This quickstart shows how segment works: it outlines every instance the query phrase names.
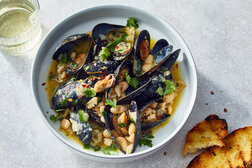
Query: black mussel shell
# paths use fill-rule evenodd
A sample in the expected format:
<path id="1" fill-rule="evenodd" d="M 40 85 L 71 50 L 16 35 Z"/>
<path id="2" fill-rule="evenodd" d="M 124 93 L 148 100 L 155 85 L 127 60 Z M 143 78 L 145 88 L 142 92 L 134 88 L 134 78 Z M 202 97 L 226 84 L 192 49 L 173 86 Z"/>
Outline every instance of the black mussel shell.
<path id="1" fill-rule="evenodd" d="M 77 124 L 81 126 L 81 130 L 79 130 L 76 134 L 83 144 L 90 144 L 92 137 L 92 127 L 88 122 L 84 122 L 80 121 L 78 113 L 79 108 L 75 108 L 75 109 L 70 115 L 70 122 L 73 124 L 71 125 L 76 124 Z"/>
<path id="2" fill-rule="evenodd" d="M 141 125 L 139 113 L 136 102 L 134 101 L 133 100 L 130 104 L 129 110 L 125 113 L 127 113 L 128 120 L 129 118 L 128 125 L 131 123 L 135 124 L 136 127 L 135 136 L 132 153 L 135 151 L 138 144 L 139 136 L 140 138 L 141 129 Z M 111 106 L 106 106 L 104 112 L 105 125 L 106 127 L 109 131 L 114 142 L 119 149 L 124 153 L 126 153 L 119 144 L 116 139 L 111 132 L 116 130 L 114 127 L 113 120 L 114 114 L 110 112 L 110 110 Z M 131 116 L 135 116 L 136 121 L 133 119 L 129 117 Z"/>
<path id="3" fill-rule="evenodd" d="M 111 55 L 113 55 L 113 60 L 118 61 L 120 61 L 127 57 L 133 50 L 134 41 L 135 33 L 135 29 L 133 28 L 129 28 L 124 26 L 111 24 L 103 23 L 96 25 L 92 31 L 92 38 L 93 38 L 96 45 L 96 49 L 95 53 L 98 54 L 100 50 L 104 47 L 110 42 L 114 41 L 115 39 L 120 37 L 125 33 L 127 34 L 126 41 L 120 43 L 121 45 L 122 46 L 123 46 L 127 49 L 123 52 L 115 52 Z M 97 58 L 100 60 L 101 60 L 101 58 Z M 127 44 L 130 43 L 130 45 Z"/>
<path id="4" fill-rule="evenodd" d="M 141 121 L 141 129 L 144 130 L 150 129 L 162 123 L 167 120 L 170 116 L 169 114 L 164 113 L 162 117 L 162 118 L 157 121 L 153 122 L 146 122 L 146 123 Z M 141 112 L 151 104 L 156 101 L 157 102 L 161 102 L 162 100 L 162 98 L 156 98 L 158 99 L 154 99 L 148 102 L 145 102 L 139 103 L 139 109 L 141 115 Z"/>
<path id="5" fill-rule="evenodd" d="M 71 75 L 76 73 L 81 69 L 84 64 L 93 60 L 93 54 L 92 56 L 93 50 L 93 43 L 92 39 L 89 34 L 75 34 L 77 35 L 72 35 L 63 40 L 63 41 L 56 49 L 53 55 L 53 59 L 59 61 L 64 54 L 66 54 L 66 58 L 68 61 L 72 60 L 71 56 L 70 56 L 73 51 L 75 51 L 77 56 L 81 56 L 82 53 L 86 53 L 86 55 L 82 58 L 81 63 L 82 64 L 78 66 L 73 60 L 73 66 L 69 65 L 65 70 L 68 75 Z"/>
<path id="6" fill-rule="evenodd" d="M 150 52 L 151 55 L 154 55 L 158 52 L 163 48 L 169 45 L 169 44 L 165 39 L 161 39 L 157 41 L 153 47 Z"/>
<path id="7" fill-rule="evenodd" d="M 164 63 L 151 75 L 151 79 L 152 79 L 145 91 L 139 96 L 135 98 L 138 104 L 144 102 L 149 102 L 150 100 L 157 99 L 161 97 L 156 91 L 160 85 L 164 90 L 166 86 L 164 82 L 166 80 L 172 80 L 172 75 L 170 74 L 166 75 L 165 71 L 169 71 L 176 61 L 179 55 L 180 51 L 180 49 L 179 49 L 175 51 L 174 51 Z"/>
<path id="8" fill-rule="evenodd" d="M 63 109 L 69 108 L 69 107 L 73 106 L 77 106 L 81 104 L 85 104 L 90 98 L 86 97 L 87 96 L 78 97 L 78 92 L 77 94 L 76 88 L 83 84 L 82 83 L 82 82 L 71 79 L 65 83 L 58 86 L 55 90 L 52 97 L 51 102 L 52 106 L 54 110 Z"/>
<path id="9" fill-rule="evenodd" d="M 86 74 L 89 75 L 100 76 L 106 74 L 104 75 L 112 73 L 116 70 L 117 66 L 117 63 L 114 61 L 102 61 L 100 62 L 92 62 L 84 65 L 83 68 Z"/>
<path id="10" fill-rule="evenodd" d="M 97 44 L 99 46 L 103 46 L 107 45 L 110 40 L 111 39 L 107 39 L 109 38 L 107 37 L 109 33 L 113 33 L 116 34 L 118 32 L 124 32 L 124 30 L 125 26 L 119 25 L 109 24 L 105 23 L 101 23 L 97 25 L 93 28 L 92 33 L 92 37 L 96 45 Z"/>
<path id="11" fill-rule="evenodd" d="M 104 128 L 105 126 L 105 125 L 101 120 L 100 118 L 94 111 L 90 110 L 86 109 L 88 110 L 86 110 L 89 115 L 90 119 L 91 119 L 98 125 Z"/>
<path id="12" fill-rule="evenodd" d="M 135 50 L 133 61 L 133 73 L 140 78 L 145 78 L 151 75 L 158 67 L 162 65 L 172 52 L 173 46 L 168 43 L 165 39 L 161 39 L 157 41 L 153 48 L 150 51 L 150 36 L 147 30 L 142 30 L 144 31 L 141 31 L 136 41 L 134 46 Z M 143 59 L 145 59 L 149 54 L 153 55 L 154 59 L 154 64 L 150 69 L 145 72 L 142 71 L 142 66 L 144 62 Z M 140 52 L 143 51 L 145 52 Z"/>

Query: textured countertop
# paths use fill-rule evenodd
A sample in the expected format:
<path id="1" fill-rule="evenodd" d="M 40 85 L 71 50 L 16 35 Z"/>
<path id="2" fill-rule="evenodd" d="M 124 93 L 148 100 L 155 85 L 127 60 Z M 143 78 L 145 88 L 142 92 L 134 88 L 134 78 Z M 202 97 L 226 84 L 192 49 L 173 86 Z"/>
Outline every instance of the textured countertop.
<path id="1" fill-rule="evenodd" d="M 45 125 L 40 117 L 38 110 L 33 99 L 30 85 L 31 79 L 31 68 L 38 46 L 24 56 L 11 56 L 0 53 L 0 131 L 0 164 L 2 168 L 17 167 L 57 167 L 72 168 L 79 167 L 94 168 L 99 167 L 116 168 L 120 167 L 131 168 L 161 167 L 181 168 L 185 167 L 195 155 L 190 155 L 185 158 L 181 157 L 186 134 L 194 125 L 202 120 L 210 114 L 216 114 L 227 120 L 229 132 L 241 127 L 252 125 L 252 91 L 251 87 L 252 83 L 252 2 L 248 0 L 214 0 L 210 1 L 206 0 L 194 0 L 188 1 L 184 0 L 154 0 L 136 1 L 94 0 L 90 1 L 82 0 L 40 0 L 41 13 L 44 35 L 60 21 L 66 17 L 80 10 L 98 5 L 113 4 L 122 4 L 140 8 L 145 10 L 150 11 L 168 22 L 179 32 L 189 46 L 194 57 L 198 73 L 198 90 L 196 102 L 190 116 L 184 126 L 174 138 L 162 149 L 150 156 L 134 162 L 117 164 L 90 161 L 74 153 L 64 146 L 50 131 Z M 223 108 L 228 108 L 226 114 Z M 168 155 L 163 155 L 165 151 Z M 209 94 L 213 91 L 214 95 Z"/>

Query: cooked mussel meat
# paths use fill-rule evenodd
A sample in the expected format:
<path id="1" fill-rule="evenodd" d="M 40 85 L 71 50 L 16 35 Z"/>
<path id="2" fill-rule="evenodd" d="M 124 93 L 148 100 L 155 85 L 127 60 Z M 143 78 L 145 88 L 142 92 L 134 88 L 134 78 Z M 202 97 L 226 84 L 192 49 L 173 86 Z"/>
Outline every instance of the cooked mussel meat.
<path id="1" fill-rule="evenodd" d="M 58 61 L 58 63 L 57 70 L 59 79 L 58 80 L 61 81 L 60 79 L 64 79 L 63 77 L 67 75 L 71 75 L 78 72 L 82 67 L 85 63 L 92 61 L 92 39 L 89 34 L 77 34 L 68 37 L 59 45 L 53 55 L 53 59 Z"/>
<path id="2" fill-rule="evenodd" d="M 141 130 L 141 125 L 137 105 L 135 101 L 133 101 L 129 104 L 123 105 L 119 105 L 119 104 L 114 107 L 106 106 L 105 109 L 104 113 L 105 119 L 105 124 L 109 131 L 113 140 L 120 150 L 124 153 L 129 154 L 134 152 L 137 146 Z"/>
<path id="3" fill-rule="evenodd" d="M 161 39 L 156 43 L 152 49 L 150 49 L 150 36 L 147 30 L 142 30 L 144 31 L 141 31 L 136 41 L 134 46 L 135 50 L 133 61 L 133 74 L 141 78 L 144 78 L 149 76 L 167 59 L 172 52 L 173 46 L 168 44 L 167 40 Z"/>
<path id="4" fill-rule="evenodd" d="M 135 28 L 133 27 L 129 27 L 104 23 L 96 25 L 92 31 L 92 36 L 96 44 L 98 50 L 99 48 L 100 50 L 98 56 L 99 60 L 107 60 L 111 54 L 113 56 L 113 60 L 118 61 L 122 60 L 130 54 L 133 48 L 135 33 Z"/>

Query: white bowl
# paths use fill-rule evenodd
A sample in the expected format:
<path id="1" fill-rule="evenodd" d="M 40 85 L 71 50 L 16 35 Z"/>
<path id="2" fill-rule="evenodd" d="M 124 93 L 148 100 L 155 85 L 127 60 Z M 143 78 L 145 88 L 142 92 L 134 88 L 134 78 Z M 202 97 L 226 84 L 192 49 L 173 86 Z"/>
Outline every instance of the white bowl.
<path id="1" fill-rule="evenodd" d="M 192 56 L 186 44 L 178 33 L 167 23 L 158 17 L 139 9 L 131 7 L 118 5 L 112 5 L 108 6 L 101 6 L 87 9 L 79 12 L 65 19 L 51 30 L 43 41 L 35 58 L 32 71 L 32 87 L 35 99 L 37 104 L 40 109 L 40 113 L 45 123 L 55 136 L 62 142 L 75 151 L 76 151 L 87 158 L 98 161 L 119 162 L 136 160 L 151 154 L 161 148 L 169 142 L 183 126 L 192 110 L 195 101 L 197 89 L 197 77 L 196 70 Z M 181 68 L 182 79 L 186 82 L 187 86 L 183 91 L 178 108 L 167 125 L 154 134 L 155 138 L 153 140 L 153 147 L 138 147 L 135 153 L 127 155 L 105 155 L 100 152 L 93 152 L 85 149 L 80 145 L 66 137 L 64 134 L 59 131 L 59 123 L 53 123 L 49 118 L 50 114 L 54 114 L 48 103 L 47 95 L 41 83 L 46 82 L 47 72 L 49 66 L 52 60 L 52 54 L 58 44 L 66 37 L 73 34 L 87 32 L 91 30 L 97 23 L 109 23 L 125 25 L 127 20 L 130 17 L 135 17 L 139 22 L 139 29 L 145 29 L 149 31 L 152 37 L 156 39 L 162 38 L 167 39 L 169 43 L 173 45 L 174 49 L 181 48 L 181 52 L 178 61 Z M 48 110 L 49 114 L 46 113 Z"/>

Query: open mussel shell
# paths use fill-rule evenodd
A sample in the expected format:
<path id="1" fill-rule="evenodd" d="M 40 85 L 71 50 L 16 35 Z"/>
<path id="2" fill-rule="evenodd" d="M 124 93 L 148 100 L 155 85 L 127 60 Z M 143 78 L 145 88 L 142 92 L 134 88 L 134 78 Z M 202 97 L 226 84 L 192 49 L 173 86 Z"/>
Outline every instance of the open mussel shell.
<path id="1" fill-rule="evenodd" d="M 112 73 L 116 70 L 118 64 L 114 61 L 102 61 L 100 62 L 92 62 L 84 65 L 83 68 L 86 74 L 89 75 L 93 75 L 97 76 L 104 75 Z"/>
<path id="2" fill-rule="evenodd" d="M 142 30 L 144 31 L 141 31 L 135 43 L 134 47 L 135 49 L 133 61 L 133 73 L 140 78 L 145 78 L 151 75 L 158 67 L 162 65 L 172 52 L 173 46 L 168 43 L 165 39 L 159 39 L 150 51 L 150 36 L 147 30 Z M 145 61 L 149 55 L 153 55 L 153 62 L 151 66 L 144 72 L 142 68 L 144 64 Z"/>
<path id="3" fill-rule="evenodd" d="M 88 123 L 90 122 L 84 122 L 80 121 L 79 117 L 78 110 L 84 110 L 80 108 L 76 108 L 72 111 L 74 112 L 70 112 L 70 121 L 72 125 L 73 126 L 71 127 L 76 129 L 73 129 L 80 140 L 84 144 L 90 144 L 92 137 L 92 126 Z"/>
<path id="4" fill-rule="evenodd" d="M 115 49 L 113 53 L 113 60 L 118 61 L 120 61 L 127 57 L 132 52 L 134 43 L 135 35 L 135 28 L 133 27 L 127 27 L 119 25 L 109 24 L 105 23 L 101 23 L 101 24 L 96 25 L 92 31 L 92 37 L 96 45 L 96 51 L 95 51 L 98 55 L 100 48 L 101 50 L 103 46 L 104 48 L 108 43 L 113 41 L 117 38 L 119 38 L 124 34 L 126 34 L 127 35 L 124 41 L 121 42 L 115 46 Z M 101 60 L 101 58 L 98 59 Z"/>
<path id="5" fill-rule="evenodd" d="M 87 97 L 83 95 L 82 94 L 80 90 L 82 87 L 83 83 L 84 85 L 85 83 L 79 80 L 77 80 L 71 79 L 63 84 L 59 85 L 55 90 L 52 96 L 51 103 L 54 110 L 63 109 L 70 108 L 68 107 L 74 106 L 78 106 L 79 104 L 83 104 L 89 100 L 90 98 Z M 78 89 L 79 87 L 80 89 Z M 83 91 L 84 93 L 84 90 Z"/>
<path id="6" fill-rule="evenodd" d="M 148 86 L 142 94 L 134 99 L 138 104 L 142 104 L 144 102 L 148 102 L 155 99 L 159 99 L 161 96 L 155 91 L 160 87 L 162 87 L 164 91 L 166 87 L 164 81 L 167 80 L 172 80 L 172 76 L 170 72 L 171 67 L 173 66 L 179 56 L 180 50 L 179 48 L 178 50 L 174 51 L 164 63 L 149 77 L 152 79 Z"/>
<path id="7" fill-rule="evenodd" d="M 101 120 L 101 119 L 95 112 L 95 111 L 87 109 L 86 111 L 89 115 L 90 119 L 91 119 L 98 125 L 104 128 L 105 126 L 105 125 Z"/>
<path id="8" fill-rule="evenodd" d="M 59 61 L 63 59 L 64 56 L 64 65 L 66 65 L 67 66 L 65 70 L 68 75 L 71 75 L 76 73 L 81 69 L 84 64 L 93 60 L 92 54 L 93 52 L 93 41 L 90 35 L 88 34 L 75 34 L 77 35 L 72 35 L 63 40 L 60 44 L 56 49 L 53 55 L 53 59 Z"/>
<path id="9" fill-rule="evenodd" d="M 105 109 L 104 113 L 105 123 L 106 128 L 108 129 L 110 133 L 112 138 L 119 149 L 124 153 L 129 154 L 134 152 L 138 144 L 138 141 L 140 136 L 141 128 L 141 124 L 140 120 L 139 113 L 136 102 L 132 101 L 129 106 L 129 108 L 127 111 L 120 114 L 115 114 L 111 112 L 111 106 L 106 106 Z M 125 123 L 124 125 L 119 126 L 120 123 L 121 125 L 121 121 Z M 124 120 L 123 118 L 122 116 L 124 116 Z"/>
<path id="10" fill-rule="evenodd" d="M 93 28 L 92 33 L 92 37 L 96 45 L 97 44 L 99 46 L 104 46 L 108 44 L 111 40 L 109 35 L 112 34 L 116 35 L 114 36 L 120 37 L 119 35 L 124 32 L 125 26 L 112 24 L 104 23 L 100 23 Z"/>
<path id="11" fill-rule="evenodd" d="M 161 117 L 155 121 L 145 122 L 142 118 L 141 121 L 141 129 L 144 130 L 150 129 L 162 123 L 167 120 L 170 116 L 170 114 L 163 113 Z M 142 116 L 143 111 L 150 105 L 154 102 L 158 102 L 158 103 L 162 101 L 162 99 L 158 98 L 159 99 L 154 99 L 148 102 L 144 103 L 141 105 L 139 105 L 140 116 Z"/>

